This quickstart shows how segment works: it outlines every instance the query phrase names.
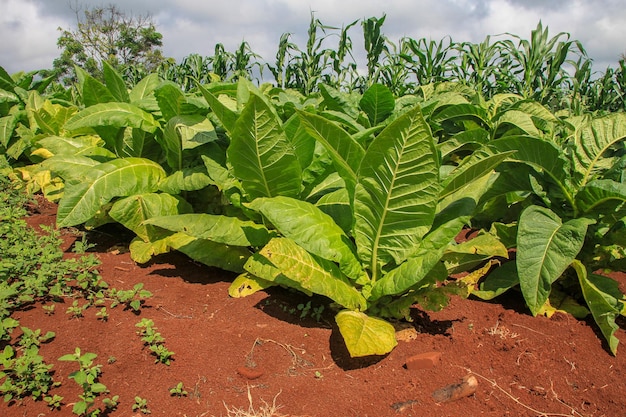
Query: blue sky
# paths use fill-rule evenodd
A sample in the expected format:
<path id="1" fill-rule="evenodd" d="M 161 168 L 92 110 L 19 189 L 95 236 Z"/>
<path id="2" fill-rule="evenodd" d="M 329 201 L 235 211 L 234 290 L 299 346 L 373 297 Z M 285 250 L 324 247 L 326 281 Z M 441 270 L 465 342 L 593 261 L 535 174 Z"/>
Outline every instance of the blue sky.
<path id="1" fill-rule="evenodd" d="M 80 0 L 77 5 L 90 7 L 114 4 L 128 13 L 141 14 L 150 13 L 164 39 L 163 54 L 178 60 L 190 54 L 212 55 L 216 43 L 223 43 L 228 51 L 233 51 L 244 39 L 265 62 L 273 62 L 281 33 L 292 33 L 292 41 L 302 48 L 306 47 L 307 32 L 311 11 L 323 24 L 340 27 L 363 18 L 387 16 L 382 28 L 384 35 L 395 41 L 406 35 L 415 39 L 426 38 L 438 41 L 449 35 L 455 42 L 482 42 L 488 34 L 495 40 L 499 34 L 509 32 L 527 40 L 540 19 L 550 30 L 550 37 L 564 31 L 581 42 L 594 62 L 594 70 L 602 72 L 609 66 L 615 66 L 620 56 L 626 52 L 626 9 L 622 0 L 390 0 L 322 0 L 314 1 L 292 0 L 132 0 L 118 1 Z M 71 6 L 77 0 L 0 0 L 0 63 L 9 73 L 52 67 L 52 62 L 60 53 L 55 43 L 59 35 L 58 28 L 69 29 L 75 26 L 76 18 Z M 361 25 L 357 25 L 349 31 L 357 58 L 363 51 Z"/>

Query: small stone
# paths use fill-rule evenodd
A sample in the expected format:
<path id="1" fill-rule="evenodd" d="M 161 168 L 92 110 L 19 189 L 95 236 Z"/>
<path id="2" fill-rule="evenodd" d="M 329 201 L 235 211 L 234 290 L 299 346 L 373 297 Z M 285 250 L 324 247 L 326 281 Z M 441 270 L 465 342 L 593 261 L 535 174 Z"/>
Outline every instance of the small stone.
<path id="1" fill-rule="evenodd" d="M 262 376 L 264 372 L 262 370 L 254 368 L 244 367 L 246 366 L 242 366 L 238 368 L 237 369 L 237 373 L 243 377 L 247 379 L 252 380 L 257 379 Z"/>
<path id="2" fill-rule="evenodd" d="M 442 354 L 441 352 L 433 351 L 429 352 L 426 352 L 409 357 L 406 361 L 406 368 L 409 370 L 423 370 L 430 369 L 437 365 L 440 361 Z"/>

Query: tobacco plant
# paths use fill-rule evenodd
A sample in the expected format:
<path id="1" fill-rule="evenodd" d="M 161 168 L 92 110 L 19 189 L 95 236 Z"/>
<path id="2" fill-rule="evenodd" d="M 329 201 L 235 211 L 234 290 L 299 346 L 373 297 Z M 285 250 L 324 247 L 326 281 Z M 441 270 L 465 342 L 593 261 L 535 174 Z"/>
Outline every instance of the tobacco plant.
<path id="1" fill-rule="evenodd" d="M 519 212 L 519 217 L 511 225 L 516 236 L 514 245 L 517 249 L 516 262 L 504 265 L 485 281 L 477 295 L 490 298 L 518 284 L 526 303 L 533 315 L 550 312 L 576 300 L 576 293 L 589 310 L 609 345 L 610 350 L 615 354 L 618 342 L 614 334 L 617 329 L 616 316 L 626 313 L 624 296 L 619 290 L 616 282 L 594 272 L 603 268 L 623 269 L 626 256 L 624 235 L 626 216 L 626 183 L 624 173 L 626 128 L 626 116 L 620 112 L 603 117 L 572 119 L 573 133 L 560 143 L 531 136 L 510 136 L 490 142 L 486 152 L 496 154 L 507 151 L 515 151 L 499 169 L 499 177 L 484 198 L 484 204 L 495 204 L 500 212 Z M 566 273 L 569 267 L 576 279 L 573 283 Z M 502 231 L 507 227 L 495 225 Z"/>

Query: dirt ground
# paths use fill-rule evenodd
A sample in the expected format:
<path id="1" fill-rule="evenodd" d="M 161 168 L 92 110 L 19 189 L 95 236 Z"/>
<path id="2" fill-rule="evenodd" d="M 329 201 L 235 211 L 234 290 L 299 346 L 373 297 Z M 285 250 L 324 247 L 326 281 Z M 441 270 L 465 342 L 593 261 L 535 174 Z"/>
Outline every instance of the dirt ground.
<path id="1" fill-rule="evenodd" d="M 0 416 L 71 416 L 73 403 L 78 400 L 79 388 L 68 376 L 77 365 L 56 359 L 74 350 L 97 353 L 96 363 L 103 365 L 101 379 L 112 395 L 120 395 L 119 407 L 109 416 L 140 416 L 132 407 L 136 395 L 145 399 L 152 416 L 243 416 L 234 409 L 259 411 L 275 405 L 280 416 L 343 417 L 427 416 L 432 417 L 485 416 L 535 416 L 608 417 L 626 416 L 626 351 L 626 321 L 620 321 L 617 336 L 621 343 L 617 357 L 612 357 L 592 321 L 580 321 L 562 314 L 533 318 L 515 294 L 489 302 L 470 299 L 452 298 L 450 306 L 438 313 L 427 313 L 414 308 L 414 337 L 402 342 L 388 356 L 355 360 L 350 358 L 334 323 L 333 313 L 324 298 L 310 298 L 276 287 L 242 299 L 231 299 L 226 292 L 234 275 L 198 264 L 177 252 L 157 257 L 148 266 L 134 263 L 123 246 L 128 243 L 124 234 L 97 232 L 87 239 L 97 245 L 92 249 L 102 262 L 99 269 L 104 280 L 117 289 L 129 289 L 140 282 L 153 294 L 139 315 L 119 307 L 109 310 L 109 321 L 97 320 L 95 307 L 87 310 L 83 318 L 75 319 L 66 314 L 67 305 L 59 305 L 50 316 L 39 306 L 14 314 L 23 326 L 56 332 L 56 338 L 40 348 L 46 362 L 54 364 L 54 378 L 62 384 L 51 392 L 64 397 L 62 410 L 50 411 L 43 402 L 0 403 Z M 135 326 L 143 318 L 150 318 L 165 339 L 165 347 L 175 353 L 170 366 L 158 363 L 143 344 Z M 459 382 L 471 373 L 478 383 L 475 394 L 449 402 L 437 402 L 432 396 L 437 390 Z M 442 358 L 429 369 L 414 369 L 405 365 L 410 357 L 427 352 L 439 352 Z M 43 204 L 29 219 L 30 225 L 54 224 L 55 206 Z M 302 320 L 297 306 L 310 301 L 311 310 L 326 306 L 318 321 L 309 314 Z M 182 381 L 188 396 L 173 397 L 169 390 Z M 65 250 L 71 245 L 74 234 L 65 231 Z M 626 284 L 626 273 L 615 273 L 615 278 Z"/>

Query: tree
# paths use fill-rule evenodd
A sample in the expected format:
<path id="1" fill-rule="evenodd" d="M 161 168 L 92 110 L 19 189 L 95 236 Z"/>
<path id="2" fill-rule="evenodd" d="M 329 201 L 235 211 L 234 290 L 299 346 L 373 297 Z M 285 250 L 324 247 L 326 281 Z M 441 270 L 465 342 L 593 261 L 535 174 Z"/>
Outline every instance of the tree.
<path id="1" fill-rule="evenodd" d="M 73 65 L 78 65 L 97 78 L 101 78 L 103 61 L 107 61 L 113 67 L 123 73 L 132 66 L 134 71 L 150 72 L 156 69 L 159 64 L 165 60 L 159 47 L 162 46 L 162 35 L 157 31 L 150 15 L 139 15 L 127 14 L 114 5 L 108 5 L 85 9 L 81 17 L 80 8 L 73 8 L 76 15 L 77 25 L 76 30 L 58 28 L 61 34 L 57 41 L 57 45 L 62 51 L 61 56 L 53 61 L 54 70 L 62 82 L 70 82 L 74 80 Z"/>

